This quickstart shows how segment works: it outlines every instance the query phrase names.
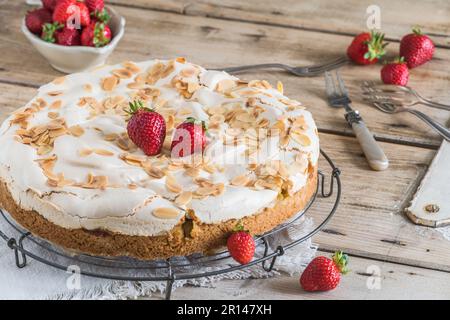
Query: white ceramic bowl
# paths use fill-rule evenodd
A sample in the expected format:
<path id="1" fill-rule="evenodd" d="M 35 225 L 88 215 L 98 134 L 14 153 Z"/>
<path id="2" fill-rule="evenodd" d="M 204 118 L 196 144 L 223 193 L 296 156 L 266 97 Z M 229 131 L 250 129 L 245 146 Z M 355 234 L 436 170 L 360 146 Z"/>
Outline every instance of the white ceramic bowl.
<path id="1" fill-rule="evenodd" d="M 71 73 L 84 71 L 84 70 L 102 65 L 115 48 L 122 37 L 124 33 L 125 25 L 125 19 L 110 7 L 106 7 L 111 16 L 111 19 L 109 24 L 113 37 L 110 43 L 103 47 L 98 48 L 83 46 L 64 46 L 51 43 L 44 41 L 38 36 L 30 32 L 26 26 L 24 18 L 22 22 L 22 31 L 31 43 L 41 55 L 45 57 L 53 68 L 65 73 Z"/>

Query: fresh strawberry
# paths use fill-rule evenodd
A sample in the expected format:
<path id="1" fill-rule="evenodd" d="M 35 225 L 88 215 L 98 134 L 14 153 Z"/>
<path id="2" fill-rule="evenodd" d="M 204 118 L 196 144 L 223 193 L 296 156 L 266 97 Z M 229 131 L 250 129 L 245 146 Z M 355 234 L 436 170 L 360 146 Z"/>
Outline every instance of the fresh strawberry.
<path id="1" fill-rule="evenodd" d="M 108 25 L 100 22 L 92 22 L 89 26 L 83 29 L 81 36 L 81 42 L 83 46 L 100 47 L 104 46 L 110 42 L 112 37 L 111 31 Z"/>
<path id="2" fill-rule="evenodd" d="M 344 274 L 348 272 L 347 268 L 348 256 L 341 251 L 337 251 L 333 256 L 332 260 L 324 256 L 317 257 L 311 261 L 302 274 L 300 279 L 300 283 L 303 289 L 307 291 L 327 291 L 336 288 L 340 281 L 340 273 Z"/>
<path id="3" fill-rule="evenodd" d="M 35 34 L 40 35 L 41 35 L 44 23 L 51 23 L 52 21 L 52 16 L 51 12 L 44 8 L 39 8 L 41 9 L 36 9 L 28 12 L 26 15 L 25 19 L 25 23 L 29 31 Z"/>
<path id="4" fill-rule="evenodd" d="M 413 33 L 407 35 L 403 37 L 400 43 L 400 56 L 403 56 L 409 68 L 414 68 L 423 64 L 432 59 L 435 50 L 435 46 L 432 40 L 426 35 L 422 34 L 420 28 L 413 28 Z"/>
<path id="5" fill-rule="evenodd" d="M 104 0 L 85 0 L 85 3 L 91 13 L 95 12 L 99 12 L 103 10 L 104 8 Z"/>
<path id="6" fill-rule="evenodd" d="M 362 65 L 367 65 L 376 63 L 385 53 L 385 48 L 388 43 L 384 43 L 384 34 L 372 31 L 371 33 L 366 32 L 360 34 L 355 37 L 350 45 L 347 50 L 347 54 L 350 59 L 356 63 Z"/>
<path id="7" fill-rule="evenodd" d="M 230 236 L 227 241 L 227 246 L 229 251 L 232 258 L 241 264 L 246 264 L 250 262 L 253 258 L 255 251 L 255 242 L 252 236 L 248 232 L 244 230 L 243 226 L 239 224 Z"/>
<path id="8" fill-rule="evenodd" d="M 177 126 L 172 142 L 171 147 L 172 156 L 177 157 L 181 157 L 190 155 L 196 153 L 202 153 L 206 146 L 206 133 L 207 129 L 204 121 L 198 121 L 192 117 L 188 117 L 184 122 Z"/>
<path id="9" fill-rule="evenodd" d="M 56 35 L 57 31 L 64 27 L 63 26 L 63 25 L 57 22 L 52 22 L 54 23 L 47 23 L 43 25 L 43 28 L 41 36 L 42 39 L 47 42 L 54 43 L 56 42 Z"/>
<path id="10" fill-rule="evenodd" d="M 42 0 L 43 7 L 47 9 L 48 10 L 53 12 L 57 3 L 60 0 Z"/>
<path id="11" fill-rule="evenodd" d="M 79 22 L 80 27 L 85 27 L 89 25 L 91 21 L 90 20 L 90 15 L 89 10 L 86 5 L 82 2 L 78 2 L 74 0 L 60 0 L 56 5 L 53 14 L 53 21 L 66 25 L 71 24 L 69 23 L 75 24 Z M 76 17 L 77 14 L 80 17 Z"/>
<path id="12" fill-rule="evenodd" d="M 102 23 L 108 24 L 111 18 L 111 17 L 106 9 L 102 9 L 104 10 L 96 11 L 91 13 L 91 21 L 100 22 L 104 22 Z"/>
<path id="13" fill-rule="evenodd" d="M 81 44 L 81 38 L 80 33 L 77 29 L 65 27 L 60 30 L 56 31 L 55 35 L 57 44 L 67 46 L 80 46 Z"/>
<path id="14" fill-rule="evenodd" d="M 381 77 L 382 81 L 386 84 L 390 84 L 402 86 L 406 86 L 408 82 L 409 76 L 409 70 L 405 62 L 403 57 L 398 58 L 391 63 L 384 65 L 381 71 Z"/>
<path id="15" fill-rule="evenodd" d="M 144 104 L 139 100 L 129 103 L 130 109 L 126 111 L 131 115 L 127 125 L 128 136 L 137 146 L 143 150 L 145 154 L 150 156 L 159 154 L 166 136 L 166 125 L 163 116 L 144 106 Z"/>

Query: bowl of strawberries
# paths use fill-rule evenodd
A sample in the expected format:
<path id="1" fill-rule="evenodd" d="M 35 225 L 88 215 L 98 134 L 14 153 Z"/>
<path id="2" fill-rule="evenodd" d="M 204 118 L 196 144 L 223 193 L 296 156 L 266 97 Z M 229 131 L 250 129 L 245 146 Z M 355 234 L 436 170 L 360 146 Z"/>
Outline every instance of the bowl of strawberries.
<path id="1" fill-rule="evenodd" d="M 104 0 L 42 0 L 43 7 L 28 11 L 22 23 L 22 32 L 41 55 L 45 57 L 53 68 L 65 73 L 81 72 L 87 69 L 102 65 L 115 48 L 124 34 L 125 20 L 112 8 L 104 5 Z"/>

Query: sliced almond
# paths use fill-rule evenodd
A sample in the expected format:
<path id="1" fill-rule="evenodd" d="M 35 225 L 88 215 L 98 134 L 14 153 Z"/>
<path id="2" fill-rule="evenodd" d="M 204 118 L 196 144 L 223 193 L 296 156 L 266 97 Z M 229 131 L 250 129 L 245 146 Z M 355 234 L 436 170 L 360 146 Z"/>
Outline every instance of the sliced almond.
<path id="1" fill-rule="evenodd" d="M 109 141 L 114 141 L 119 138 L 118 134 L 114 133 L 112 133 L 104 135 L 104 140 Z"/>
<path id="2" fill-rule="evenodd" d="M 217 190 L 212 186 L 208 186 L 210 187 L 202 187 L 198 188 L 195 192 L 195 194 L 202 196 L 207 196 L 212 194 Z"/>
<path id="3" fill-rule="evenodd" d="M 182 188 L 181 185 L 179 185 L 173 176 L 169 175 L 167 175 L 165 184 L 167 189 L 172 192 L 176 193 L 180 193 L 182 192 Z"/>
<path id="4" fill-rule="evenodd" d="M 51 104 L 49 107 L 49 109 L 59 109 L 61 107 L 62 103 L 62 101 L 61 100 L 57 100 L 52 103 Z"/>
<path id="5" fill-rule="evenodd" d="M 307 135 L 302 133 L 297 130 L 292 130 L 290 134 L 291 138 L 298 143 L 303 146 L 310 146 L 311 144 L 311 140 Z"/>
<path id="6" fill-rule="evenodd" d="M 177 197 L 175 200 L 175 203 L 180 206 L 184 206 L 188 204 L 192 199 L 192 192 L 186 191 L 187 192 L 183 192 L 179 195 Z"/>
<path id="7" fill-rule="evenodd" d="M 73 126 L 68 128 L 68 129 L 71 134 L 76 137 L 79 137 L 83 135 L 85 131 L 84 130 L 81 126 L 77 125 Z"/>
<path id="8" fill-rule="evenodd" d="M 43 155 L 47 154 L 51 152 L 53 148 L 51 146 L 47 145 L 43 145 L 38 148 L 37 153 L 39 155 Z"/>
<path id="9" fill-rule="evenodd" d="M 88 156 L 93 153 L 93 150 L 91 149 L 84 148 L 86 149 L 82 149 L 78 151 L 78 155 L 81 157 L 85 157 Z"/>
<path id="10" fill-rule="evenodd" d="M 103 149 L 95 149 L 92 151 L 98 155 L 105 156 L 113 156 L 114 154 L 113 152 Z"/>
<path id="11" fill-rule="evenodd" d="M 131 70 L 127 69 L 117 69 L 112 71 L 112 73 L 117 77 L 121 79 L 127 79 L 132 77 L 132 73 Z"/>
<path id="12" fill-rule="evenodd" d="M 141 69 L 134 63 L 130 61 L 127 61 L 122 64 L 125 68 L 129 70 L 133 73 L 137 73 L 140 72 Z"/>
<path id="13" fill-rule="evenodd" d="M 57 96 L 62 94 L 64 92 L 62 91 L 51 91 L 47 93 L 47 95 L 52 96 Z"/>
<path id="14" fill-rule="evenodd" d="M 179 213 L 176 209 L 172 208 L 165 207 L 161 207 L 159 208 L 155 208 L 152 213 L 155 217 L 163 219 L 173 219 L 177 217 L 178 217 Z"/>
<path id="15" fill-rule="evenodd" d="M 231 184 L 235 186 L 245 186 L 249 181 L 250 180 L 248 176 L 244 174 L 235 177 L 231 180 Z"/>
<path id="16" fill-rule="evenodd" d="M 111 76 L 109 77 L 103 78 L 101 84 L 103 90 L 106 91 L 111 91 L 116 87 L 119 82 L 119 78 L 115 76 Z"/>
<path id="17" fill-rule="evenodd" d="M 227 92 L 231 90 L 237 86 L 236 81 L 235 81 L 231 79 L 225 79 L 218 82 L 218 83 L 216 87 L 216 91 L 223 93 Z"/>
<path id="18" fill-rule="evenodd" d="M 129 183 L 131 184 L 128 184 L 128 188 L 131 190 L 137 189 L 139 187 L 135 184 L 133 183 Z"/>
<path id="19" fill-rule="evenodd" d="M 48 116 L 50 119 L 55 119 L 59 117 L 59 113 L 57 112 L 50 112 L 49 111 Z"/>
<path id="20" fill-rule="evenodd" d="M 83 88 L 86 92 L 90 92 L 88 93 L 92 92 L 93 89 L 91 84 L 85 84 L 84 86 L 83 84 Z"/>

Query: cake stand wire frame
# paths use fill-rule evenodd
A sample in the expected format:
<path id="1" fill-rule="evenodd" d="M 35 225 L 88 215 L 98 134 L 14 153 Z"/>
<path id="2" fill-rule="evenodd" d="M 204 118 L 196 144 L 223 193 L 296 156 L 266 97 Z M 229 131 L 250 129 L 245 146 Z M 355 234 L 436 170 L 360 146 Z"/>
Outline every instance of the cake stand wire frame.
<path id="1" fill-rule="evenodd" d="M 24 268 L 27 264 L 27 257 L 31 258 L 52 267 L 68 272 L 70 265 L 81 265 L 85 267 L 80 269 L 80 274 L 87 276 L 112 280 L 135 281 L 167 281 L 165 298 L 170 300 L 175 280 L 186 280 L 214 276 L 248 268 L 255 265 L 260 264 L 264 271 L 271 272 L 275 265 L 277 258 L 283 255 L 286 251 L 310 238 L 320 231 L 329 221 L 335 213 L 340 201 L 342 188 L 340 177 L 341 172 L 335 165 L 329 156 L 321 148 L 320 153 L 324 157 L 331 169 L 331 175 L 328 188 L 326 190 L 326 175 L 318 169 L 318 181 L 315 193 L 305 208 L 287 222 L 262 235 L 255 237 L 256 246 L 264 246 L 264 253 L 262 257 L 253 259 L 250 263 L 243 265 L 229 265 L 223 269 L 208 271 L 195 272 L 203 266 L 230 258 L 228 251 L 224 251 L 206 256 L 199 254 L 195 254 L 177 262 L 177 257 L 163 260 L 142 261 L 130 258 L 117 258 L 99 257 L 82 254 L 71 254 L 64 250 L 56 247 L 49 242 L 36 237 L 13 221 L 13 219 L 0 208 L 0 216 L 8 222 L 18 234 L 14 237 L 9 237 L 0 229 L 0 237 L 6 241 L 8 247 L 14 251 L 15 263 L 18 268 Z M 306 234 L 286 244 L 277 246 L 275 250 L 270 249 L 268 237 L 276 234 L 284 230 L 305 215 L 317 198 L 329 198 L 334 195 L 334 201 L 329 212 L 315 228 Z M 135 275 L 147 271 L 154 272 L 158 274 Z M 29 241 L 29 245 L 24 245 L 25 241 Z M 119 275 L 119 270 L 126 273 Z M 89 270 L 96 267 L 96 271 Z M 111 271 L 118 271 L 112 274 Z"/>

